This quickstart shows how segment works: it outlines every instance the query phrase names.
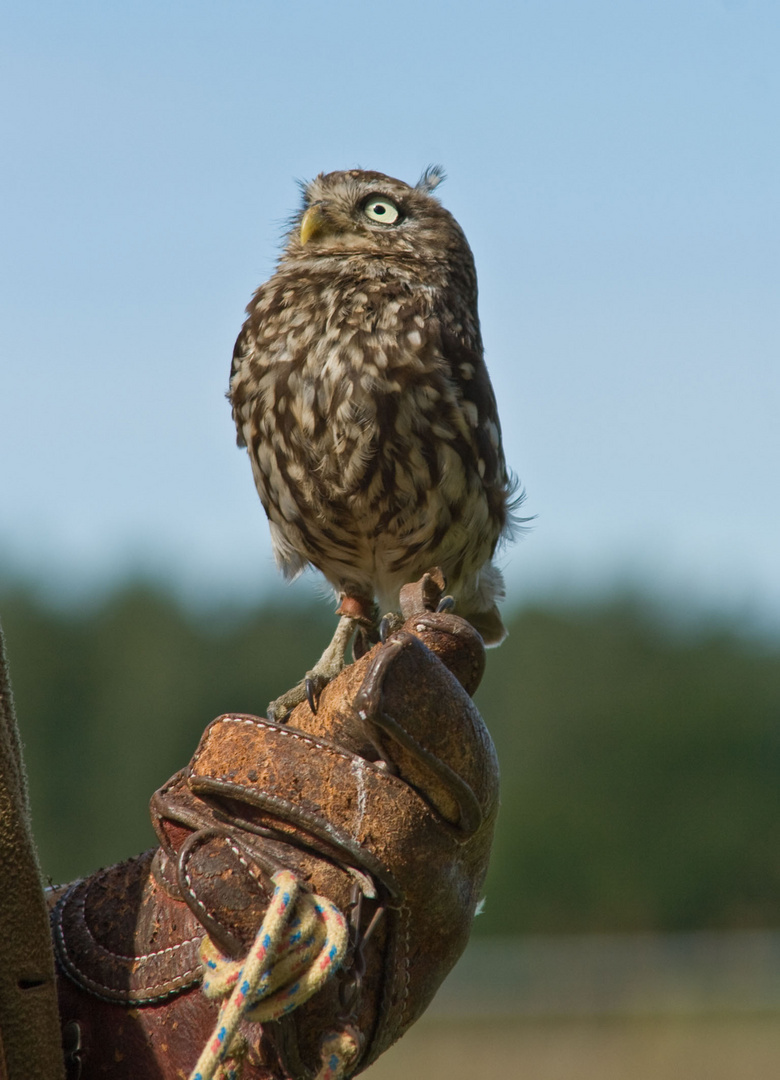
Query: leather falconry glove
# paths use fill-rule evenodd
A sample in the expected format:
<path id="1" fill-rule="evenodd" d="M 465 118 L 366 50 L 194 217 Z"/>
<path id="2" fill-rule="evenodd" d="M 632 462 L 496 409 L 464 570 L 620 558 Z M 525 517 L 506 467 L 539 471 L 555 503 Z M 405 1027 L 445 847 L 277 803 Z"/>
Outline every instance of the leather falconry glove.
<path id="1" fill-rule="evenodd" d="M 436 611 L 444 584 L 437 570 L 402 591 L 403 626 L 347 668 L 322 691 L 316 713 L 304 701 L 282 725 L 248 715 L 222 715 L 208 726 L 189 766 L 175 775 L 152 797 L 151 812 L 160 847 L 62 888 L 53 896 L 52 925 L 60 983 L 60 1009 L 69 1079 L 178 1080 L 196 1075 L 253 1080 L 307 1080 L 353 1076 L 367 1067 L 420 1016 L 466 945 L 486 872 L 498 798 L 498 769 L 493 743 L 471 698 L 484 671 L 484 646 L 474 628 L 453 613 Z"/>

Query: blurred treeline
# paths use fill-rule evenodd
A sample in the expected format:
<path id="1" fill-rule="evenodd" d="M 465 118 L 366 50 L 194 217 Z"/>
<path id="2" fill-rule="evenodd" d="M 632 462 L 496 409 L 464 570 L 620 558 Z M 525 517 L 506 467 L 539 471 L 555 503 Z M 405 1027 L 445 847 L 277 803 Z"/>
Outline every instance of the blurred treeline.
<path id="1" fill-rule="evenodd" d="M 587 608 L 538 607 L 515 614 L 506 644 L 488 655 L 488 673 L 476 699 L 498 746 L 502 772 L 502 808 L 479 933 L 496 933 L 780 926 L 780 647 L 747 641 L 725 627 L 684 633 L 660 622 L 640 600 L 624 600 Z M 141 585 L 123 589 L 90 610 L 54 610 L 23 589 L 6 590 L 0 607 L 32 793 L 35 829 L 45 874 L 60 882 L 135 853 L 154 843 L 146 809 L 150 794 L 189 759 L 206 722 L 225 710 L 263 713 L 268 700 L 292 684 L 320 653 L 335 623 L 328 606 L 267 608 L 243 615 L 195 616 L 161 591 Z"/>

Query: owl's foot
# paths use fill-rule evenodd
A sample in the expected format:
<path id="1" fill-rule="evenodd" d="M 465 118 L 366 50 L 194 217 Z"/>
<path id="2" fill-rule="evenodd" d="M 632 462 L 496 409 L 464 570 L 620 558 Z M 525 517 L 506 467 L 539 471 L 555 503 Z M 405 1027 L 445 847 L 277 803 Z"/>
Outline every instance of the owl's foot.
<path id="1" fill-rule="evenodd" d="M 270 703 L 267 712 L 268 719 L 278 723 L 284 723 L 289 713 L 301 702 L 308 700 L 313 712 L 317 711 L 319 696 L 324 688 L 345 667 L 347 648 L 359 622 L 351 616 L 342 615 L 331 641 L 315 665 L 298 684 Z"/>
<path id="2" fill-rule="evenodd" d="M 379 624 L 378 632 L 381 642 L 385 643 L 389 636 L 394 633 L 402 627 L 404 623 L 403 617 L 399 614 L 393 612 L 384 615 Z"/>

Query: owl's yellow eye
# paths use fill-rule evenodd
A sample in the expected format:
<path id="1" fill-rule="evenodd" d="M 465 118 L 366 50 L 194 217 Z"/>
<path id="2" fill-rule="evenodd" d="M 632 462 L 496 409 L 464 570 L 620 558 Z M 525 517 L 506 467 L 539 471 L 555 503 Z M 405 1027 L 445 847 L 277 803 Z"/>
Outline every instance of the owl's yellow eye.
<path id="1" fill-rule="evenodd" d="M 396 223 L 400 217 L 400 212 L 396 205 L 387 197 L 373 196 L 368 200 L 363 207 L 363 212 L 368 219 L 372 222 L 384 225 L 391 225 Z"/>

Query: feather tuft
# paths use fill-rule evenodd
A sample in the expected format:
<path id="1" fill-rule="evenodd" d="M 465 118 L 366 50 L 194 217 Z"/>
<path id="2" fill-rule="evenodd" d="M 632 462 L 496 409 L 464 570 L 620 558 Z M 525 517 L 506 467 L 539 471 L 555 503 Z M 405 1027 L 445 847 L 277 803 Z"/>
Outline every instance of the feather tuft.
<path id="1" fill-rule="evenodd" d="M 446 179 L 445 171 L 441 165 L 429 165 L 424 171 L 416 185 L 416 189 L 430 193 L 434 191 L 438 186 L 442 182 Z"/>

